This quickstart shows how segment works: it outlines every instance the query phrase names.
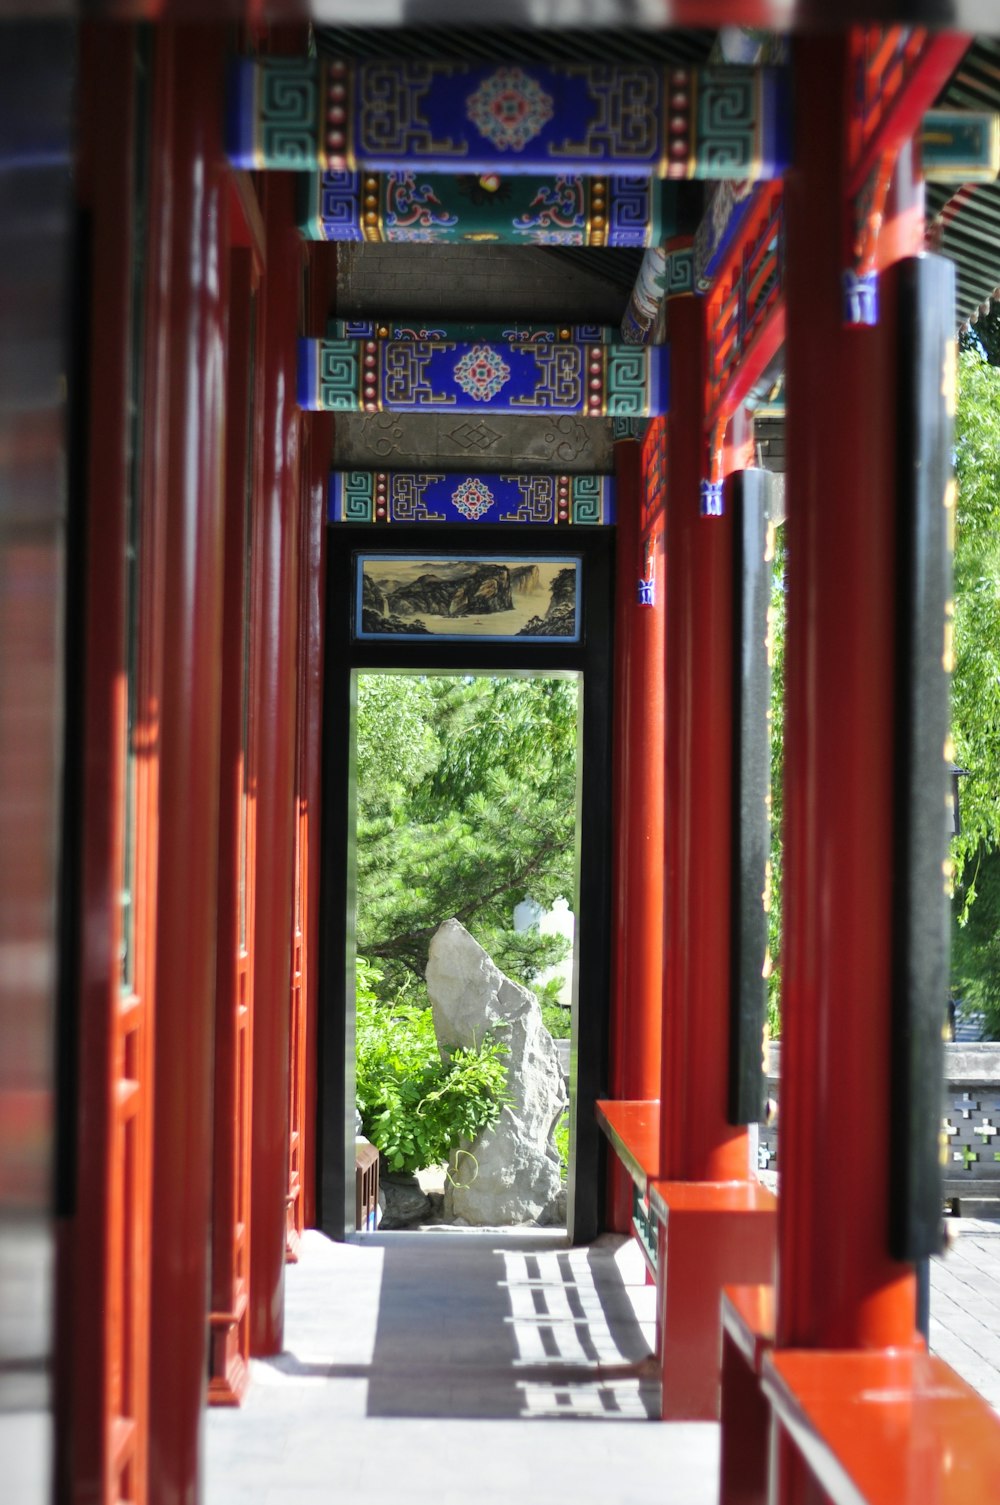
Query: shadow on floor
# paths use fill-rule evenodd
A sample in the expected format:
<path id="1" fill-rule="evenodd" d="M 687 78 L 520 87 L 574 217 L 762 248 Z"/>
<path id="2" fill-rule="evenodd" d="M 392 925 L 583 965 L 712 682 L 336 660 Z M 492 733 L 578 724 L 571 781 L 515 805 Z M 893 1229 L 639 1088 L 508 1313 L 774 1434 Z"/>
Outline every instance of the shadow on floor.
<path id="1" fill-rule="evenodd" d="M 387 1234 L 362 1241 L 382 1261 L 371 1362 L 328 1362 L 287 1351 L 269 1365 L 288 1376 L 367 1381 L 366 1415 L 375 1417 L 447 1418 L 647 1419 L 658 1415 L 658 1385 L 651 1347 L 652 1296 L 619 1239 L 604 1237 L 588 1248 L 569 1249 L 487 1235 Z"/>

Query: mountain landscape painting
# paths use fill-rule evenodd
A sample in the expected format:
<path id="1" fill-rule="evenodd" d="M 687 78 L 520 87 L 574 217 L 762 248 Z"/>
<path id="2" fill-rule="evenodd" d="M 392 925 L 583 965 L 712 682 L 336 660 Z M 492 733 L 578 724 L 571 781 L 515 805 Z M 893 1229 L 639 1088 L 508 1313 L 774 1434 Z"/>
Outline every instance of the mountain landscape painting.
<path id="1" fill-rule="evenodd" d="M 418 639 L 432 635 L 441 639 L 490 639 L 577 642 L 580 636 L 581 560 L 573 557 L 521 557 L 512 559 L 484 556 L 360 555 L 356 557 L 355 635 L 361 639 Z"/>

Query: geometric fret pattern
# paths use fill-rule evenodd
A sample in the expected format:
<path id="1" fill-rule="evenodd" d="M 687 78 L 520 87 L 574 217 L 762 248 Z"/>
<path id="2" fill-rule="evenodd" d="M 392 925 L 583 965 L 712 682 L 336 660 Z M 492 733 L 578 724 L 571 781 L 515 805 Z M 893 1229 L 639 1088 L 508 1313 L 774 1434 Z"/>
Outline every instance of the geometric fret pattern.
<path id="1" fill-rule="evenodd" d="M 591 417 L 649 417 L 667 412 L 669 389 L 669 347 L 571 342 L 502 343 L 483 340 L 401 340 L 299 339 L 298 400 L 301 409 L 341 412 L 438 412 L 483 415 L 486 410 L 520 415 L 569 414 Z"/>
<path id="2" fill-rule="evenodd" d="M 442 222 L 455 214 L 450 192 L 426 191 L 425 173 L 554 175 L 548 192 L 558 218 L 569 219 L 572 195 L 564 175 L 649 176 L 686 179 L 757 179 L 778 177 L 789 163 L 785 69 L 734 65 L 694 68 L 608 63 L 514 66 L 438 60 L 242 58 L 231 62 L 226 114 L 226 150 L 236 167 L 402 174 L 403 207 L 390 210 L 404 221 L 426 209 L 431 224 L 410 223 L 401 228 L 455 228 Z M 385 216 L 380 190 L 364 191 L 365 208 Z M 547 206 L 539 202 L 531 213 L 543 217 Z"/>
<path id="3" fill-rule="evenodd" d="M 337 471 L 330 473 L 328 516 L 330 522 L 368 524 L 463 523 L 593 526 L 612 525 L 615 520 L 615 484 L 612 476 L 503 473 L 415 473 L 395 471 Z"/>
<path id="4" fill-rule="evenodd" d="M 500 342 L 517 344 L 560 343 L 610 344 L 617 340 L 618 334 L 615 326 L 522 323 L 511 319 L 503 323 L 455 323 L 448 321 L 427 322 L 373 319 L 330 320 L 327 326 L 327 336 L 334 339 L 358 339 L 427 340 L 469 342 Z"/>

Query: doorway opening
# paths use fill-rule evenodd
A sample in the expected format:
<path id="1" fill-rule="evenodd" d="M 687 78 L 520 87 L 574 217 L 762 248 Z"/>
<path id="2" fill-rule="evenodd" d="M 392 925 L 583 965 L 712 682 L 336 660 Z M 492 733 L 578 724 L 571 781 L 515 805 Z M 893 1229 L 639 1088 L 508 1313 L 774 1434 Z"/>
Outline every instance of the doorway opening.
<path id="1" fill-rule="evenodd" d="M 567 1226 L 567 1203 L 572 1195 L 578 978 L 574 938 L 580 886 L 583 674 L 579 671 L 355 670 L 351 674 L 344 1099 L 361 1166 L 379 1154 L 380 1204 L 364 1208 L 358 1222 L 369 1229 Z"/>

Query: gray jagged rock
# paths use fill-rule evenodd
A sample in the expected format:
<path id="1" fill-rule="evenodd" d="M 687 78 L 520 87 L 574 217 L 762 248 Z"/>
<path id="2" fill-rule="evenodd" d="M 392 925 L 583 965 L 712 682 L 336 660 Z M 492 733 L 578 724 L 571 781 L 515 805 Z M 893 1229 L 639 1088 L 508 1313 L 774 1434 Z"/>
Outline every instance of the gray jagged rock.
<path id="1" fill-rule="evenodd" d="M 487 1030 L 508 1046 L 507 1069 L 509 1099 L 494 1126 L 452 1154 L 444 1207 L 445 1220 L 484 1226 L 561 1222 L 561 1162 L 552 1136 L 568 1100 L 554 1041 L 542 1021 L 540 1006 L 532 992 L 508 979 L 459 921 L 450 918 L 439 927 L 431 942 L 426 977 L 438 1044 L 444 1056 L 458 1046 L 470 1047 L 481 1043 Z"/>

